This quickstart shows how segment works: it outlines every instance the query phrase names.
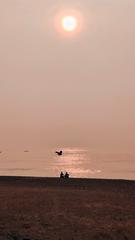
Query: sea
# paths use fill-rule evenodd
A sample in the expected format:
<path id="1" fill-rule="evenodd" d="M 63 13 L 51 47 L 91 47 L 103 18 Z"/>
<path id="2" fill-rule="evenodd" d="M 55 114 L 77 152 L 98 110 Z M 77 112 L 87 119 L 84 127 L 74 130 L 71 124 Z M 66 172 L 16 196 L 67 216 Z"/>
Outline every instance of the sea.
<path id="1" fill-rule="evenodd" d="M 61 149 L 50 148 L 37 150 L 29 149 L 22 149 L 16 150 L 10 149 L 6 149 L 0 152 L 0 176 L 25 176 L 48 177 L 59 177 L 61 170 L 64 174 L 67 171 L 72 178 L 93 178 L 116 179 L 126 179 L 135 180 L 135 152 L 105 151 L 101 150 L 86 148 L 74 147 L 65 147 Z M 62 150 L 63 154 L 60 156 L 56 154 L 56 151 Z"/>

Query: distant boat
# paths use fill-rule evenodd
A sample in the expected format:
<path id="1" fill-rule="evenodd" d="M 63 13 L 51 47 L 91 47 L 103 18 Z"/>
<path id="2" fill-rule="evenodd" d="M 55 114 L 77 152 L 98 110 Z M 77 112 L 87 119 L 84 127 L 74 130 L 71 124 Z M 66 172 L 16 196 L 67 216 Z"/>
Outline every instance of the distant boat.
<path id="1" fill-rule="evenodd" d="M 28 150 L 24 150 L 25 153 L 28 153 L 30 151 Z"/>
<path id="2" fill-rule="evenodd" d="M 61 151 L 58 152 L 57 150 L 55 153 L 60 156 L 61 156 L 63 152 Z"/>

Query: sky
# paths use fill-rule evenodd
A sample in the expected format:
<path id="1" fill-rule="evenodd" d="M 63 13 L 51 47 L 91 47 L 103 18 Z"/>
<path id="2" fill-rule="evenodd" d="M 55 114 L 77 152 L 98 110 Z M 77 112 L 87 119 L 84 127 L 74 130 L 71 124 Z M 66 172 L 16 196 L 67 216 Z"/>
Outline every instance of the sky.
<path id="1" fill-rule="evenodd" d="M 39 149 L 48 146 L 68 146 L 72 147 L 79 146 L 106 148 L 134 149 L 135 145 L 135 37 L 135 0 L 129 0 L 59 0 L 55 1 L 49 0 L 1 0 L 0 3 L 0 137 L 0 149 L 13 148 L 35 148 Z M 55 22 L 58 16 L 68 10 L 79 13 L 82 19 L 81 30 L 72 36 L 65 35 L 57 29 Z M 58 27 L 61 27 L 59 22 L 57 22 Z"/>

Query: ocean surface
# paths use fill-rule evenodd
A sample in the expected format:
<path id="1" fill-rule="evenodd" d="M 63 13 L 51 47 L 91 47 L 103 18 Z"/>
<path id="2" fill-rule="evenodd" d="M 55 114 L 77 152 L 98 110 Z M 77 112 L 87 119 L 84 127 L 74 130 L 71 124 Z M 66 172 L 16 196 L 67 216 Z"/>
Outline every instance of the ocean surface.
<path id="1" fill-rule="evenodd" d="M 65 172 L 65 171 L 69 172 L 71 177 L 90 178 L 100 178 L 123 179 L 135 179 L 135 153 L 131 152 L 110 152 L 92 149 L 82 148 L 63 148 L 63 155 L 59 156 L 55 153 L 56 149 L 43 149 L 39 151 L 29 149 L 9 150 L 8 149 L 0 152 L 0 175 L 21 176 L 35 176 L 52 177 L 58 177 L 61 171 Z"/>

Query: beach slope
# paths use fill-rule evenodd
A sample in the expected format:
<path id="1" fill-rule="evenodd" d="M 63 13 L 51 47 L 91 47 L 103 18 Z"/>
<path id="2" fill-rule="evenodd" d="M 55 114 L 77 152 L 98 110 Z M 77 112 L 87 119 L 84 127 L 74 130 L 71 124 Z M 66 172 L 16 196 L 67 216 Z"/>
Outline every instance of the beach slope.
<path id="1" fill-rule="evenodd" d="M 46 239 L 55 240 L 135 240 L 135 181 L 90 179 L 70 179 L 46 178 L 22 177 L 0 177 L 0 240 L 48 240 Z"/>

